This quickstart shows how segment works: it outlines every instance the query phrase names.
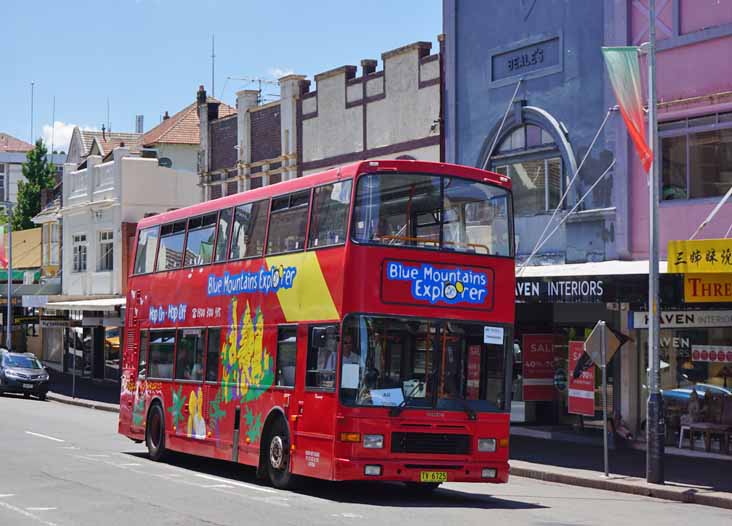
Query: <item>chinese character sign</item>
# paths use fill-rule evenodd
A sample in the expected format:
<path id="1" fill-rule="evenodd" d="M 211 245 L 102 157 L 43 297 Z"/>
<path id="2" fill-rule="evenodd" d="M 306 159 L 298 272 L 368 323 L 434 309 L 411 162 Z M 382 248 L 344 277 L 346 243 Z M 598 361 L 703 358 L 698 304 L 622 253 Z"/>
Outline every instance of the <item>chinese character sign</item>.
<path id="1" fill-rule="evenodd" d="M 670 241 L 668 245 L 667 260 L 669 273 L 732 273 L 732 239 L 707 239 L 703 240 L 684 240 Z"/>
<path id="2" fill-rule="evenodd" d="M 525 401 L 549 401 L 554 400 L 556 392 L 554 385 L 554 351 L 552 334 L 525 334 L 522 339 L 523 371 L 523 397 Z"/>
<path id="3" fill-rule="evenodd" d="M 579 377 L 575 379 L 573 375 L 570 375 L 568 397 L 568 413 L 593 417 L 595 409 L 594 399 L 595 377 L 595 367 L 592 363 L 589 368 L 581 373 Z M 569 370 L 573 372 L 584 351 L 584 342 L 580 341 L 571 341 L 569 344 Z"/>

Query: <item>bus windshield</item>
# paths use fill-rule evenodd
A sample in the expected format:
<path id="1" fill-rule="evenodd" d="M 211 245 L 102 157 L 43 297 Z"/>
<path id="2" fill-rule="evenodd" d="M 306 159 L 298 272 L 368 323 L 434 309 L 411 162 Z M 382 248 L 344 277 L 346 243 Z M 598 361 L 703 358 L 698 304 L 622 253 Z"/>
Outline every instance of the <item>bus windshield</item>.
<path id="1" fill-rule="evenodd" d="M 342 340 L 340 389 L 342 401 L 348 405 L 371 406 L 433 408 L 445 410 L 505 411 L 506 344 L 508 331 L 500 327 L 492 327 L 487 332 L 484 324 L 452 321 L 368 316 L 351 316 L 346 321 Z M 486 344 L 486 333 L 491 335 Z"/>
<path id="2" fill-rule="evenodd" d="M 513 252 L 510 194 L 508 190 L 492 185 L 455 177 L 404 173 L 382 173 L 362 176 L 359 180 L 354 211 L 354 237 L 355 241 L 396 246 L 406 246 L 499 256 L 512 256 Z"/>

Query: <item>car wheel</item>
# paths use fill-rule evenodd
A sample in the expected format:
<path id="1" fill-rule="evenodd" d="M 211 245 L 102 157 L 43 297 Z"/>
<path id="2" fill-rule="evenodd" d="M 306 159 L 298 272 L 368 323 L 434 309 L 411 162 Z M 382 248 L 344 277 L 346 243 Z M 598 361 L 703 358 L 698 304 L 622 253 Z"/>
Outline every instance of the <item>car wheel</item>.
<path id="1" fill-rule="evenodd" d="M 294 487 L 296 478 L 290 471 L 290 448 L 289 433 L 287 427 L 282 419 L 277 419 L 270 429 L 266 443 L 265 458 L 267 469 L 268 478 L 273 486 L 280 489 L 290 489 Z"/>
<path id="2" fill-rule="evenodd" d="M 146 443 L 150 460 L 159 461 L 164 459 L 166 453 L 165 444 L 165 423 L 163 410 L 158 403 L 151 406 L 148 416 L 146 428 Z"/>
<path id="3" fill-rule="evenodd" d="M 43 393 L 38 395 L 38 399 L 41 401 L 45 401 L 47 397 L 46 393 Z"/>
<path id="4" fill-rule="evenodd" d="M 440 483 L 429 483 L 409 482 L 405 483 L 408 492 L 412 495 L 418 497 L 425 497 L 433 494 L 437 488 L 442 484 Z"/>
<path id="5" fill-rule="evenodd" d="M 31 396 L 30 393 L 23 393 L 24 398 L 26 399 L 30 399 Z"/>

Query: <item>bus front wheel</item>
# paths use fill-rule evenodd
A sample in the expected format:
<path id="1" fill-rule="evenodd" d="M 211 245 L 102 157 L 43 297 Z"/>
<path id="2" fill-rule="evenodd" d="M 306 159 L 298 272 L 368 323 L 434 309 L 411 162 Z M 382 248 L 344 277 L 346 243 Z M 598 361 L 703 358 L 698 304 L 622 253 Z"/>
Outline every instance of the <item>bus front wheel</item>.
<path id="1" fill-rule="evenodd" d="M 166 452 L 165 445 L 165 435 L 164 414 L 160 405 L 156 403 L 151 406 L 147 421 L 146 430 L 146 443 L 150 460 L 159 461 L 163 460 Z"/>
<path id="2" fill-rule="evenodd" d="M 295 483 L 295 477 L 290 471 L 290 448 L 289 433 L 286 425 L 282 419 L 277 419 L 273 424 L 267 436 L 265 455 L 265 460 L 267 468 L 267 474 L 270 481 L 273 486 L 280 489 L 290 489 L 294 487 Z"/>

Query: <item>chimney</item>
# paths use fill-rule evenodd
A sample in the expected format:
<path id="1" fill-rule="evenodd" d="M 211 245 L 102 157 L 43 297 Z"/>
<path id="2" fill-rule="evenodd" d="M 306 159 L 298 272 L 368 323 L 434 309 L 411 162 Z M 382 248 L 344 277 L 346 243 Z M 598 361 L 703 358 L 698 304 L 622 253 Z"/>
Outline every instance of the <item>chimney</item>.
<path id="1" fill-rule="evenodd" d="M 373 59 L 362 59 L 361 62 L 362 72 L 364 76 L 374 73 L 376 69 L 377 61 Z"/>
<path id="2" fill-rule="evenodd" d="M 203 85 L 200 85 L 197 94 L 197 101 L 199 105 L 205 103 L 207 98 L 206 91 Z"/>
<path id="3" fill-rule="evenodd" d="M 136 119 L 135 132 L 138 133 L 143 133 L 144 127 L 143 123 L 144 119 L 144 115 L 136 115 Z"/>
<path id="4" fill-rule="evenodd" d="M 168 111 L 166 110 L 163 116 L 163 121 L 168 120 L 170 117 Z"/>
<path id="5" fill-rule="evenodd" d="M 218 119 L 219 114 L 219 110 L 220 102 L 209 101 L 207 105 L 208 109 L 208 118 L 209 122 L 213 121 Z"/>

